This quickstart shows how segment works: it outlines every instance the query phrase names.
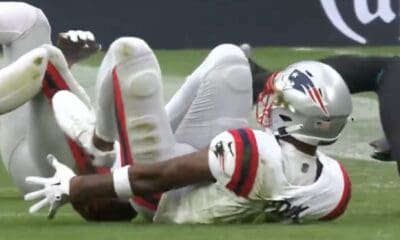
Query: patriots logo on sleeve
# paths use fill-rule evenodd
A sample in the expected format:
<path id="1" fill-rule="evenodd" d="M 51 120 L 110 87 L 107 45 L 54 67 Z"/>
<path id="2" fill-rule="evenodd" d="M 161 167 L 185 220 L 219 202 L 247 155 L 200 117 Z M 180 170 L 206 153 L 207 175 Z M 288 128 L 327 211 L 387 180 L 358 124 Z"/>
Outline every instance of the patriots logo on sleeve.
<path id="1" fill-rule="evenodd" d="M 296 69 L 289 75 L 289 79 L 291 84 L 293 88 L 301 92 L 310 97 L 313 102 L 317 105 L 319 106 L 323 113 L 327 116 L 329 115 L 328 111 L 322 99 L 322 96 L 319 90 L 314 84 L 310 77 L 308 76 L 304 73 Z"/>
<path id="2" fill-rule="evenodd" d="M 225 170 L 225 165 L 224 154 L 225 150 L 224 152 L 224 147 L 222 141 L 219 142 L 215 145 L 214 154 L 218 159 L 221 167 L 224 172 Z"/>

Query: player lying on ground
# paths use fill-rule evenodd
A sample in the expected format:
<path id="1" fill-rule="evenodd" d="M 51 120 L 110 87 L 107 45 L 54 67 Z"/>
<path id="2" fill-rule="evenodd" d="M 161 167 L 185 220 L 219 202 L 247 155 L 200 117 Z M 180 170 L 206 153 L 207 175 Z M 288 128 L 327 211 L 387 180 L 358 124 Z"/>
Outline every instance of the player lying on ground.
<path id="1" fill-rule="evenodd" d="M 36 138 L 32 138 L 32 134 L 28 135 L 24 135 L 25 134 L 18 135 L 17 133 L 16 138 L 22 137 L 24 139 L 26 138 L 23 136 L 27 136 L 30 140 L 31 138 L 32 140 L 28 142 L 33 144 L 25 144 L 20 142 L 20 144 L 15 145 L 19 147 L 16 149 L 23 149 L 15 152 L 23 152 L 27 150 L 29 151 L 33 151 L 33 153 L 37 153 L 34 151 L 39 151 L 35 148 L 40 142 L 41 144 L 40 148 L 41 147 L 47 147 L 47 143 L 48 142 L 50 142 L 49 148 L 56 149 L 57 149 L 61 146 L 63 146 L 63 144 L 59 144 L 65 140 L 63 138 L 59 138 L 61 142 L 60 143 L 57 139 L 53 139 L 54 141 L 43 141 L 43 138 L 47 138 L 45 136 L 41 135 L 38 134 Z M 19 47 L 15 47 L 13 48 L 13 46 L 18 46 L 18 45 L 28 47 L 31 46 L 28 44 L 35 44 L 36 41 L 39 44 L 43 43 L 43 41 L 39 39 L 41 39 L 41 37 L 45 37 L 49 35 L 47 34 L 40 34 L 36 36 L 38 38 L 35 38 L 35 31 L 29 29 L 28 33 L 21 31 L 21 35 L 29 36 L 33 36 L 33 40 L 27 40 L 30 38 L 13 39 L 17 40 L 10 45 L 7 41 L 7 46 L 11 46 L 10 49 L 14 49 L 20 50 L 24 48 Z M 15 176 L 24 176 L 23 173 L 28 172 L 25 174 L 32 174 L 32 171 L 36 171 L 38 167 L 30 167 L 31 162 L 28 162 L 24 161 L 24 164 L 18 165 L 20 166 L 24 166 L 19 168 L 19 169 L 14 167 L 10 167 L 10 171 L 18 174 L 13 175 Z M 26 160 L 28 156 L 33 160 L 38 159 L 38 161 L 33 161 L 36 163 L 43 163 L 42 159 L 36 158 L 37 157 L 32 157 L 32 153 L 28 151 L 27 155 L 18 154 L 14 154 L 12 159 L 22 159 Z M 46 125 L 46 133 L 51 132 L 49 133 L 54 133 L 54 131 L 49 131 L 49 129 L 52 129 L 52 124 L 48 124 L 47 120 L 43 121 L 43 119 L 47 119 L 46 117 L 42 116 L 43 117 L 34 118 L 42 121 L 42 125 Z M 48 32 L 46 26 L 47 20 L 45 21 L 39 21 L 39 23 L 34 25 L 35 28 L 37 26 L 39 33 L 41 29 L 46 31 L 43 32 Z M 44 112 L 46 113 L 48 111 L 27 111 L 38 116 Z M 36 103 L 33 105 L 39 104 L 39 105 L 43 104 L 43 108 L 46 108 L 47 101 L 43 101 L 40 103 Z M 57 62 L 56 54 L 52 53 L 53 61 Z M 47 167 L 42 165 L 44 164 L 40 164 L 39 170 L 43 168 L 40 167 L 44 167 L 47 169 L 46 171 L 50 172 Z M 18 162 L 19 161 L 10 161 L 12 165 L 16 166 Z M 10 126 L 15 126 L 15 121 L 10 121 L 9 127 Z M 8 51 L 7 49 L 4 51 L 14 53 L 16 52 Z M 62 160 L 66 160 L 65 155 L 64 155 Z M 10 147 L 10 149 L 14 149 L 14 145 Z M 117 215 L 121 216 L 121 210 Z M 31 16 L 28 14 L 24 14 L 24 16 Z M 68 76 L 61 76 L 64 78 L 68 78 Z M 27 126 L 29 125 L 27 124 L 23 125 L 22 126 L 22 127 Z M 18 156 L 25 156 L 22 158 L 18 158 Z M 106 215 L 106 213 L 102 211 L 102 214 Z M 125 212 L 125 213 L 130 211 L 122 211 Z M 56 127 L 55 129 L 54 127 L 55 131 L 57 131 Z M 185 134 L 179 134 L 182 136 Z M 24 128 L 18 128 L 21 129 L 26 129 Z M 68 152 L 69 148 L 68 150 L 67 148 L 67 154 Z M 19 41 L 19 40 L 23 40 L 24 41 Z M 16 44 L 17 42 L 19 44 L 17 45 Z M 24 43 L 25 44 L 20 44 L 20 43 Z M 53 74 L 49 74 L 50 76 Z M 66 85 L 68 86 L 68 82 Z M 14 120 L 16 119 L 18 118 L 14 118 Z M 42 144 L 45 142 L 46 144 Z M 50 118 L 51 119 L 51 117 L 49 114 Z M 37 125 L 38 123 L 34 124 Z M 43 133 L 44 131 L 40 132 Z M 30 34 L 33 33 L 33 35 Z M 55 53 L 57 53 L 56 50 Z M 35 130 L 34 127 L 33 130 Z M 43 26 L 44 23 L 44 28 Z M 13 55 L 15 54 L 10 54 Z M 36 99 L 36 94 L 35 97 Z M 36 131 L 39 132 L 41 131 Z M 10 135 L 13 136 L 15 135 Z M 38 140 L 40 139 L 41 141 Z M 40 149 L 39 152 L 41 151 Z"/>
<path id="2" fill-rule="evenodd" d="M 0 2 L 0 42 L 3 46 L 4 53 L 8 66 L 1 70 L 0 91 L 2 97 L 0 101 L 1 121 L 1 132 L 0 143 L 2 159 L 7 170 L 10 174 L 14 183 L 20 191 L 25 193 L 37 189 L 25 183 L 26 176 L 34 175 L 49 176 L 54 175 L 54 170 L 43 159 L 50 152 L 54 152 L 59 156 L 63 156 L 63 163 L 82 171 L 84 163 L 74 161 L 84 152 L 76 144 L 66 138 L 57 125 L 55 121 L 53 112 L 49 102 L 53 94 L 59 89 L 68 89 L 76 94 L 83 101 L 89 105 L 89 98 L 70 73 L 67 66 L 71 66 L 75 62 L 96 52 L 99 48 L 92 34 L 80 31 L 76 31 L 60 34 L 57 44 L 62 48 L 67 58 L 67 62 L 59 49 L 46 44 L 50 44 L 50 26 L 44 14 L 40 9 L 21 2 Z M 127 207 L 126 214 L 135 215 L 129 203 L 125 202 Z M 20 58 L 24 53 L 43 45 L 44 46 Z M 118 210 L 123 205 L 118 200 Z M 112 210 L 112 202 L 106 203 Z"/>
<path id="3" fill-rule="evenodd" d="M 37 71 L 48 68 L 44 81 L 42 75 L 29 75 L 22 78 L 17 78 L 20 73 L 20 66 L 12 63 L 25 53 L 43 44 L 50 44 L 50 26 L 46 18 L 41 10 L 25 3 L 17 2 L 0 2 L 0 43 L 3 47 L 6 64 L 11 64 L 7 74 L 10 82 L 2 81 L 0 89 L 2 97 L 0 143 L 1 153 L 4 164 L 11 176 L 15 185 L 24 193 L 33 189 L 24 182 L 25 177 L 32 174 L 46 176 L 52 175 L 53 171 L 42 160 L 50 151 L 54 151 L 65 156 L 64 162 L 72 167 L 74 162 L 64 135 L 55 123 L 54 116 L 46 98 L 40 91 L 49 86 L 49 78 L 53 78 L 52 68 L 46 64 L 49 58 L 53 63 L 52 67 L 65 64 L 64 58 L 58 49 L 48 46 L 44 48 L 35 56 L 31 55 L 32 59 L 36 57 L 36 64 L 31 67 Z M 99 47 L 91 33 L 78 31 L 59 34 L 58 43 L 66 56 L 70 66 L 77 61 L 98 51 Z M 70 88 L 88 104 L 89 100 L 75 81 L 70 81 Z M 32 64 L 28 61 L 22 64 Z M 18 92 L 13 88 L 18 87 Z M 60 74 L 70 74 L 65 72 Z M 14 91 L 14 94 L 9 94 Z"/>
<path id="4" fill-rule="evenodd" d="M 347 55 L 345 56 L 334 56 L 325 58 L 320 60 L 335 69 L 343 78 L 349 88 L 351 93 L 357 93 L 369 91 L 374 91 L 378 94 L 381 122 L 386 138 L 373 141 L 369 144 L 374 148 L 373 158 L 386 161 L 393 159 L 398 161 L 398 168 L 400 174 L 400 129 L 397 124 L 400 120 L 400 113 L 397 111 L 393 111 L 398 100 L 397 92 L 400 73 L 400 59 L 397 57 L 378 57 L 372 56 L 368 57 Z M 262 67 L 251 59 L 251 47 L 246 44 L 242 45 L 250 59 L 254 80 L 254 87 L 255 93 L 253 101 L 257 101 L 257 93 L 261 92 L 265 82 L 272 73 L 269 69 Z"/>
<path id="5" fill-rule="evenodd" d="M 112 44 L 101 66 L 98 81 L 102 95 L 94 124 L 89 110 L 77 98 L 65 91 L 56 94 L 52 101 L 58 122 L 69 137 L 75 140 L 90 153 L 95 142 L 100 142 L 110 150 L 114 145 L 113 140 L 118 136 L 121 148 L 116 150 L 117 164 L 125 167 L 114 169 L 112 174 L 77 176 L 67 167 L 50 157 L 57 173 L 51 178 L 27 177 L 29 183 L 43 185 L 43 189 L 25 195 L 26 200 L 44 198 L 30 209 L 32 213 L 50 204 L 53 214 L 63 197 L 68 197 L 72 203 L 84 205 L 93 200 L 115 198 L 145 197 L 150 194 L 167 191 L 163 194 L 154 216 L 155 222 L 192 223 L 207 223 L 227 221 L 251 221 L 260 216 L 281 221 L 298 221 L 302 219 L 332 219 L 342 215 L 350 198 L 350 180 L 339 162 L 316 150 L 320 144 L 330 144 L 337 140 L 352 109 L 350 94 L 341 77 L 329 66 L 316 62 L 301 62 L 291 66 L 270 78 L 262 95 L 264 108 L 259 120 L 267 127 L 265 132 L 247 128 L 247 118 L 251 110 L 252 82 L 250 68 L 246 58 L 240 49 L 233 45 L 223 45 L 214 49 L 205 60 L 189 77 L 164 110 L 161 76 L 158 64 L 152 51 L 142 40 L 134 38 L 122 38 Z M 171 126 L 168 120 L 167 113 L 172 121 Z"/>

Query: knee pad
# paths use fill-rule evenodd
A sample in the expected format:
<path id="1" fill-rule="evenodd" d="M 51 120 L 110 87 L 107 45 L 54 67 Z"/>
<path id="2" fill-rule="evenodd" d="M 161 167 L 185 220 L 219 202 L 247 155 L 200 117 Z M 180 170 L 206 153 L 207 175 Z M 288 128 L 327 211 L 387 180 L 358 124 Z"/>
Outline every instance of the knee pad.
<path id="1" fill-rule="evenodd" d="M 220 45 L 219 45 L 213 49 L 212 50 L 207 57 L 206 62 L 208 58 L 209 60 L 213 62 L 214 65 L 218 65 L 227 63 L 228 62 L 233 62 L 242 61 L 247 62 L 247 59 L 241 48 L 233 44 L 222 44 Z"/>
<path id="2" fill-rule="evenodd" d="M 130 143 L 133 150 L 133 154 L 136 161 L 143 163 L 155 162 L 164 159 L 171 154 L 168 153 L 172 151 L 172 147 L 174 146 L 175 142 L 171 137 L 167 129 L 163 128 L 162 123 L 160 123 L 160 119 L 153 115 L 144 116 L 138 117 L 134 119 L 130 119 L 127 125 L 129 126 L 128 130 L 130 133 Z"/>
<path id="3" fill-rule="evenodd" d="M 199 68 L 203 74 L 202 81 L 220 81 L 223 86 L 228 86 L 234 90 L 237 91 L 251 90 L 252 80 L 250 67 L 247 59 L 242 50 L 238 46 L 231 44 L 222 44 L 213 49 Z"/>
<path id="4" fill-rule="evenodd" d="M 123 37 L 116 40 L 110 45 L 109 52 L 113 57 L 115 62 L 114 63 L 116 64 L 121 63 L 132 58 L 139 58 L 143 56 L 145 56 L 149 54 L 153 54 L 152 50 L 145 41 L 139 38 L 133 37 Z"/>
<path id="5" fill-rule="evenodd" d="M 154 95 L 157 91 L 161 91 L 161 78 L 159 74 L 156 70 L 148 69 L 136 73 L 131 76 L 130 81 L 128 88 L 130 93 L 134 96 L 137 97 L 145 97 Z"/>
<path id="6" fill-rule="evenodd" d="M 235 91 L 241 92 L 246 91 L 252 91 L 252 78 L 250 69 L 247 63 L 227 63 L 216 68 L 210 70 L 210 71 L 206 78 L 204 78 L 204 81 L 211 81 L 216 82 L 214 86 L 219 86 L 223 90 L 226 86 Z"/>
<path id="7" fill-rule="evenodd" d="M 0 70 L 0 112 L 3 113 L 13 110 L 35 96 L 40 90 L 47 65 L 48 57 L 44 48 L 37 48 L 22 56 L 18 60 L 6 67 Z"/>
<path id="8" fill-rule="evenodd" d="M 110 52 L 113 56 L 113 65 L 117 66 L 117 71 L 122 91 L 128 91 L 130 96 L 141 97 L 145 97 L 153 94 L 162 87 L 161 78 L 161 71 L 157 60 L 151 48 L 142 39 L 130 37 L 124 37 L 115 41 L 110 48 Z"/>
<path id="9" fill-rule="evenodd" d="M 51 27 L 49 22 L 47 18 L 41 9 L 36 8 L 37 13 L 37 17 L 36 21 L 35 26 L 44 29 L 45 32 L 48 32 L 48 37 L 50 38 L 51 31 Z"/>

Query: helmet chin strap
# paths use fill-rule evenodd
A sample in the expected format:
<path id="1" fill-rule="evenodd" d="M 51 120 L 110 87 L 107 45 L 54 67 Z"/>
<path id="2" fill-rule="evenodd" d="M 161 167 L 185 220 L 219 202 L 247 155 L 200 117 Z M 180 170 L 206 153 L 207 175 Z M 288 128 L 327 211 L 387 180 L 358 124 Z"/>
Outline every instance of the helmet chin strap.
<path id="1" fill-rule="evenodd" d="M 299 141 L 306 144 L 313 146 L 319 146 L 320 144 L 320 140 L 314 139 L 309 138 L 301 136 L 295 136 L 298 134 L 295 134 L 290 136 L 292 137 L 298 141 Z"/>
<path id="2" fill-rule="evenodd" d="M 281 127 L 276 130 L 275 130 L 273 134 L 276 136 L 284 137 L 285 136 L 290 135 L 290 133 L 297 131 L 303 128 L 303 124 L 296 124 L 294 125 Z"/>

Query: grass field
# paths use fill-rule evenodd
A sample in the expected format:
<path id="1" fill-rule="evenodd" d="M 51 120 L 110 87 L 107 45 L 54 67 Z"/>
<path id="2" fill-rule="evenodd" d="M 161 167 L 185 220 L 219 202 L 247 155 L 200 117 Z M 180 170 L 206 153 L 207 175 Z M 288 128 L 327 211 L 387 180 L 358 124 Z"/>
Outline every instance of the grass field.
<path id="1" fill-rule="evenodd" d="M 69 208 L 62 209 L 55 220 L 47 221 L 44 213 L 32 216 L 27 213 L 29 204 L 23 202 L 18 192 L 13 186 L 4 169 L 0 167 L 0 239 L 107 239 L 221 239 L 227 240 L 242 239 L 350 239 L 399 239 L 400 233 L 400 180 L 396 172 L 394 164 L 372 161 L 369 156 L 370 152 L 367 142 L 381 135 L 376 101 L 373 94 L 361 94 L 353 97 L 355 107 L 354 116 L 356 120 L 346 128 L 342 138 L 337 144 L 324 150 L 342 160 L 350 175 L 353 185 L 353 195 L 349 208 L 343 217 L 333 222 L 296 225 L 262 224 L 234 225 L 181 225 L 177 226 L 169 225 L 154 225 L 146 223 L 140 219 L 130 223 L 104 223 L 100 224 L 86 223 L 82 220 Z M 276 69 L 293 62 L 304 59 L 317 59 L 327 55 L 348 53 L 363 54 L 396 55 L 400 53 L 400 48 L 385 47 L 381 48 L 342 48 L 338 49 L 274 48 L 260 48 L 255 50 L 255 59 L 263 65 Z M 208 52 L 204 50 L 184 50 L 174 51 L 161 50 L 155 51 L 160 61 L 164 77 L 164 86 L 167 100 L 184 80 L 185 75 L 191 72 L 202 60 Z M 101 54 L 73 68 L 74 73 L 91 95 L 93 94 L 93 85 L 96 74 L 96 70 L 101 58 Z"/>

